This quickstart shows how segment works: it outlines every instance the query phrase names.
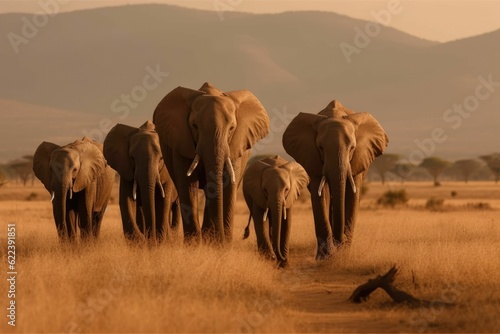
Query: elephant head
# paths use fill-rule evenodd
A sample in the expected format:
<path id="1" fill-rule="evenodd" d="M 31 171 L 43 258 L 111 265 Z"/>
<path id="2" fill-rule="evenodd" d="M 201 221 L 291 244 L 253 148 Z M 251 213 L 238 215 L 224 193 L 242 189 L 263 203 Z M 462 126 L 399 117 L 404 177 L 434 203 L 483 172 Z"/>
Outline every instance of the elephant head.
<path id="1" fill-rule="evenodd" d="M 33 165 L 33 170 L 38 179 L 42 182 L 51 195 L 51 201 L 53 201 L 53 211 L 57 229 L 61 238 L 70 237 L 74 237 L 76 232 L 76 226 L 68 225 L 66 218 L 68 200 L 72 199 L 75 193 L 82 191 L 93 182 L 97 177 L 105 172 L 107 164 L 102 153 L 102 146 L 85 136 L 82 140 L 78 140 L 73 143 L 64 146 L 60 146 L 49 142 L 43 142 L 37 149 L 34 156 Z"/>
<path id="2" fill-rule="evenodd" d="M 215 186 L 213 198 L 208 198 L 205 213 L 209 225 L 213 227 L 216 236 L 222 244 L 225 240 L 223 211 L 225 203 L 231 202 L 229 191 L 224 185 L 224 180 L 229 180 L 234 184 L 236 180 L 233 164 L 245 154 L 257 141 L 266 136 L 269 130 L 269 119 L 264 108 L 255 96 L 248 90 L 225 92 L 220 91 L 209 83 L 205 83 L 198 91 L 182 87 L 178 87 L 166 95 L 156 108 L 153 118 L 160 138 L 160 143 L 165 157 L 168 148 L 193 163 L 185 172 L 187 177 L 197 173 L 196 179 Z M 204 168 L 196 168 L 201 162 Z"/>
<path id="3" fill-rule="evenodd" d="M 344 239 L 344 229 L 346 218 L 346 204 L 352 207 L 355 203 L 346 203 L 346 189 L 355 194 L 357 190 L 354 179 L 357 175 L 365 172 L 376 157 L 382 154 L 388 143 L 388 138 L 383 129 L 373 116 L 368 113 L 354 113 L 334 100 L 323 110 L 317 114 L 300 113 L 290 124 L 283 135 L 283 143 L 285 150 L 301 164 L 312 178 L 321 179 L 318 189 L 311 189 L 311 192 L 317 191 L 320 198 L 325 193 L 323 188 L 328 184 L 330 196 L 329 218 L 335 244 L 341 244 Z"/>
<path id="4" fill-rule="evenodd" d="M 165 167 L 159 143 L 158 135 L 155 130 L 155 125 L 149 120 L 139 128 L 129 126 L 122 124 L 118 124 L 110 130 L 104 142 L 104 155 L 110 166 L 118 172 L 121 178 L 132 183 L 131 193 L 127 195 L 135 200 L 137 199 L 137 189 L 139 186 L 140 197 L 147 229 L 144 234 L 152 238 L 156 238 L 156 227 L 155 192 L 159 191 L 164 199 L 165 193 L 163 185 L 166 181 L 162 171 Z"/>
<path id="5" fill-rule="evenodd" d="M 264 210 L 263 221 L 266 221 L 269 211 L 272 225 L 271 231 L 273 248 L 278 261 L 285 264 L 287 260 L 286 254 L 282 254 L 282 249 L 288 249 L 288 239 L 290 226 L 286 226 L 285 240 L 281 240 L 283 235 L 282 230 L 282 222 L 287 220 L 291 217 L 287 217 L 287 210 L 290 210 L 303 189 L 309 184 L 310 179 L 306 172 L 301 165 L 295 162 L 289 162 L 279 156 L 271 156 L 258 161 L 249 166 L 244 176 L 244 190 L 245 196 L 250 196 L 254 204 Z M 249 236 L 248 225 L 244 235 Z M 262 236 L 264 239 L 268 236 Z"/>

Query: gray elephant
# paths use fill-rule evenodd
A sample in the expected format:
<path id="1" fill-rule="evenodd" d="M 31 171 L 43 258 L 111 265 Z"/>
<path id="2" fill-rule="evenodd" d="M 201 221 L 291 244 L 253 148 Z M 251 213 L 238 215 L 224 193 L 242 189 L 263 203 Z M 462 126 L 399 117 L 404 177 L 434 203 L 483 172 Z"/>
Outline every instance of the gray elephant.
<path id="1" fill-rule="evenodd" d="M 178 87 L 166 95 L 156 108 L 153 118 L 158 133 L 165 162 L 179 194 L 185 240 L 195 242 L 201 241 L 201 233 L 207 240 L 215 240 L 221 244 L 231 240 L 236 193 L 249 157 L 251 147 L 259 140 L 269 133 L 269 118 L 264 108 L 256 97 L 249 91 L 245 90 L 223 92 L 206 82 L 199 90 Z M 198 189 L 204 189 L 206 202 L 204 213 L 203 225 L 201 231 L 198 221 L 197 199 Z"/>
<path id="2" fill-rule="evenodd" d="M 99 236 L 102 219 L 109 200 L 114 180 L 115 173 L 107 164 L 102 152 L 102 144 L 97 143 L 86 137 L 81 140 L 62 146 L 44 141 L 36 150 L 33 162 L 33 170 L 36 176 L 44 185 L 51 195 L 54 217 L 58 234 L 61 240 L 75 240 L 77 233 L 77 224 L 80 229 L 81 239 L 91 239 Z"/>
<path id="3" fill-rule="evenodd" d="M 141 239 L 145 237 L 150 240 L 160 241 L 169 237 L 171 222 L 175 227 L 180 219 L 180 210 L 177 199 L 177 192 L 164 163 L 158 137 L 154 124 L 149 120 L 139 128 L 118 124 L 110 130 L 104 142 L 104 155 L 111 167 L 120 174 L 120 188 L 119 201 L 124 234 L 127 239 Z"/>
<path id="4" fill-rule="evenodd" d="M 321 259 L 331 256 L 335 246 L 340 246 L 346 241 L 350 244 L 358 210 L 360 195 L 359 191 L 368 168 L 375 158 L 383 153 L 388 143 L 388 138 L 384 130 L 374 117 L 367 113 L 355 113 L 343 106 L 339 102 L 334 100 L 323 110 L 317 114 L 301 113 L 294 118 L 287 128 L 283 136 L 283 145 L 287 153 L 303 166 L 311 178 L 310 189 L 317 241 L 317 251 L 316 258 Z"/>
<path id="5" fill-rule="evenodd" d="M 295 162 L 289 162 L 277 155 L 262 159 L 250 165 L 243 176 L 243 189 L 244 197 L 250 211 L 249 221 L 245 231 L 244 239 L 249 236 L 249 225 L 253 217 L 259 252 L 270 259 L 277 259 L 281 268 L 288 265 L 288 245 L 292 220 L 292 206 L 303 190 L 309 183 L 309 177 L 301 165 Z M 269 224 L 266 223 L 269 216 Z M 272 240 L 271 248 L 270 235 Z"/>

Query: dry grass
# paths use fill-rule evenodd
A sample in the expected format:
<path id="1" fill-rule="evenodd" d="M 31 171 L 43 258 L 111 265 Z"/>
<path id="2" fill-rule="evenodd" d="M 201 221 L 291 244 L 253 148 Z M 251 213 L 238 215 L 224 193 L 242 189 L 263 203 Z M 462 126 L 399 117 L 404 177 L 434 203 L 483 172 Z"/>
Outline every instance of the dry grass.
<path id="1" fill-rule="evenodd" d="M 296 208 L 291 240 L 291 269 L 279 270 L 257 256 L 254 231 L 248 241 L 241 240 L 248 213 L 242 200 L 237 203 L 234 241 L 230 247 L 223 249 L 208 246 L 185 247 L 178 237 L 173 244 L 151 249 L 126 244 L 122 236 L 118 205 L 110 205 L 103 224 L 102 237 L 95 245 L 61 246 L 57 239 L 48 196 L 39 185 L 34 189 L 24 189 L 8 184 L 0 192 L 9 191 L 17 199 L 27 198 L 31 192 L 40 193 L 34 201 L 0 201 L 0 228 L 1 252 L 5 255 L 6 224 L 14 222 L 17 227 L 17 290 L 18 316 L 15 332 L 300 332 L 308 331 L 345 332 L 427 332 L 500 331 L 500 321 L 497 316 L 500 312 L 500 224 L 498 212 L 500 188 L 486 183 L 464 185 L 454 184 L 437 188 L 416 183 L 404 185 L 415 205 L 456 190 L 457 198 L 446 197 L 446 203 L 457 206 L 457 210 L 446 212 L 431 212 L 410 207 L 394 210 L 375 208 L 371 203 L 388 188 L 372 183 L 363 203 L 353 245 L 349 252 L 339 253 L 331 260 L 320 262 L 314 260 L 315 242 L 312 216 L 308 202 L 298 204 Z M 384 272 L 395 263 L 402 269 L 396 283 L 399 287 L 421 298 L 455 303 L 454 307 L 412 308 L 397 306 L 381 291 L 376 291 L 367 303 L 359 305 L 350 304 L 347 299 L 354 288 L 372 276 Z M 489 202 L 493 210 L 460 210 L 461 202 Z M 6 304 L 6 284 L 0 284 L 0 297 Z M 12 331 L 4 319 L 0 324 L 0 332 Z"/>

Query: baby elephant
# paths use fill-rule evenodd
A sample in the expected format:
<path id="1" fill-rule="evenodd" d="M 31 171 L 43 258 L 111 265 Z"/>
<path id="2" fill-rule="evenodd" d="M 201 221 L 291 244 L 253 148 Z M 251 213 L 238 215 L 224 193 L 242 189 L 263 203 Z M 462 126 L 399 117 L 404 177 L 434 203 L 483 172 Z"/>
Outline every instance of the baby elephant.
<path id="1" fill-rule="evenodd" d="M 301 165 L 295 162 L 289 162 L 277 155 L 259 160 L 248 167 L 243 179 L 243 187 L 244 197 L 250 211 L 249 221 L 245 231 L 244 239 L 249 236 L 249 226 L 253 216 L 259 252 L 268 258 L 276 259 L 281 267 L 287 267 L 288 245 L 292 216 L 291 209 L 295 201 L 300 195 L 301 190 L 307 186 L 310 180 L 308 175 Z M 266 224 L 269 217 L 270 225 Z M 272 249 L 270 240 L 272 238 Z"/>

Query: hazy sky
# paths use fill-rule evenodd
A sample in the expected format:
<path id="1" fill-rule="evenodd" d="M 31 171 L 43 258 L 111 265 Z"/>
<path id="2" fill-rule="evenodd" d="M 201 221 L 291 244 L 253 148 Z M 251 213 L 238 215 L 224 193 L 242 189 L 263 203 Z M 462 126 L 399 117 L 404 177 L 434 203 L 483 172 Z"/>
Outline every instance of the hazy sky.
<path id="1" fill-rule="evenodd" d="M 91 0 L 0 0 L 0 13 L 11 12 L 38 12 L 42 10 L 40 3 L 68 2 L 60 6 L 60 11 L 68 11 L 103 6 L 144 3 L 165 3 L 201 9 L 214 10 L 217 6 L 226 8 L 230 7 L 237 11 L 265 13 L 272 13 L 297 10 L 314 10 L 331 11 L 362 19 L 372 19 L 371 11 L 379 11 L 387 8 L 390 2 L 400 2 L 403 9 L 399 14 L 393 16 L 389 25 L 416 36 L 437 41 L 448 41 L 500 29 L 500 0 L 399 0 L 364 0 L 358 1 L 354 0 L 304 1 L 264 0 L 190 0 L 186 1 L 172 0 L 109 0 L 103 1 Z"/>

